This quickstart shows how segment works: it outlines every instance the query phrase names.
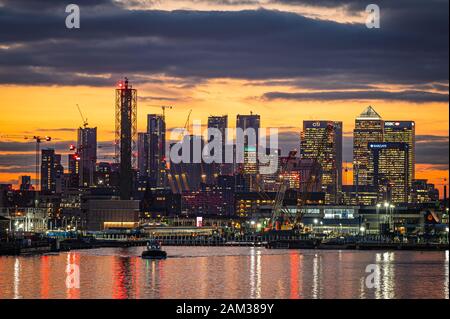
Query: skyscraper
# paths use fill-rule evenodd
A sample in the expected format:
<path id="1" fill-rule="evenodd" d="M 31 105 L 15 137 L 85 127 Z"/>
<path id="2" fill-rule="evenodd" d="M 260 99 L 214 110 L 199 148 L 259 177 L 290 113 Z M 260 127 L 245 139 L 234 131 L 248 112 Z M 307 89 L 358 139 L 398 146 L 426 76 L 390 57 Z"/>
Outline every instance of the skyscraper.
<path id="1" fill-rule="evenodd" d="M 330 121 L 303 121 L 303 130 L 301 134 L 301 145 L 300 152 L 302 160 L 310 159 L 318 162 L 321 166 L 322 178 L 322 186 L 326 188 L 326 203 L 337 203 L 342 186 L 342 149 L 343 137 L 342 130 L 343 126 L 342 122 Z"/>
<path id="2" fill-rule="evenodd" d="M 228 115 L 222 116 L 212 116 L 208 117 L 208 143 L 214 143 L 213 129 L 219 131 L 222 138 L 220 142 L 222 155 L 220 161 L 211 163 L 209 166 L 209 174 L 211 179 L 214 180 L 220 175 L 228 175 L 232 174 L 232 169 L 233 163 L 226 163 L 226 153 L 227 149 L 226 143 L 228 123 Z M 216 155 L 213 149 L 210 149 L 210 155 L 212 156 Z"/>
<path id="3" fill-rule="evenodd" d="M 147 114 L 147 130 L 149 147 L 148 154 L 148 175 L 150 187 L 154 187 L 165 188 L 167 176 L 166 175 L 166 123 L 163 115 L 155 114 Z"/>
<path id="4" fill-rule="evenodd" d="M 236 128 L 241 129 L 244 133 L 244 138 L 243 145 L 237 145 L 237 149 L 244 147 L 243 148 L 243 163 L 238 163 L 238 171 L 243 174 L 250 191 L 258 190 L 257 182 L 258 166 L 259 133 L 260 125 L 260 116 L 252 113 L 249 115 L 242 115 L 238 114 L 237 117 Z"/>
<path id="5" fill-rule="evenodd" d="M 69 154 L 68 157 L 68 170 L 69 176 L 68 187 L 72 188 L 76 188 L 80 185 L 79 182 L 79 176 L 80 158 L 79 154 L 75 153 L 77 154 Z"/>
<path id="6" fill-rule="evenodd" d="M 409 196 L 409 191 L 411 183 L 409 180 L 409 147 L 407 143 L 385 142 L 380 143 L 369 143 L 368 146 L 370 151 L 369 162 L 369 178 L 374 186 L 378 189 L 378 200 L 393 203 L 407 203 Z"/>
<path id="7" fill-rule="evenodd" d="M 79 168 L 79 185 L 83 187 L 94 186 L 96 164 L 97 158 L 97 128 L 81 128 L 81 126 L 78 130 L 78 139 L 77 143 L 78 155 L 80 157 Z"/>
<path id="8" fill-rule="evenodd" d="M 353 180 L 356 190 L 359 185 L 371 185 L 372 181 L 371 177 L 373 173 L 369 167 L 369 161 L 370 151 L 368 147 L 368 143 L 376 143 L 383 142 L 383 131 L 384 127 L 382 118 L 370 105 L 356 118 L 355 124 L 353 146 Z"/>
<path id="9" fill-rule="evenodd" d="M 139 176 L 141 180 L 143 180 L 141 179 L 147 180 L 149 175 L 149 152 L 150 138 L 150 134 L 146 133 L 138 133 L 138 141 L 137 145 L 138 151 L 138 166 Z"/>
<path id="10" fill-rule="evenodd" d="M 61 155 L 55 153 L 55 149 L 45 149 L 41 151 L 41 189 L 43 192 L 60 193 L 62 189 L 62 186 L 64 170 L 61 164 Z"/>
<path id="11" fill-rule="evenodd" d="M 132 198 L 133 184 L 133 167 L 137 166 L 136 162 L 137 114 L 137 91 L 130 86 L 127 77 L 124 81 L 119 83 L 116 90 L 115 109 L 116 113 L 115 120 L 115 153 L 116 157 L 120 162 L 120 179 L 119 183 L 120 197 L 123 200 L 128 200 Z"/>
<path id="12" fill-rule="evenodd" d="M 384 121 L 384 142 L 402 142 L 408 144 L 409 155 L 408 171 L 409 169 L 409 180 L 410 184 L 415 178 L 415 121 Z M 409 185 L 410 188 L 413 185 Z"/>

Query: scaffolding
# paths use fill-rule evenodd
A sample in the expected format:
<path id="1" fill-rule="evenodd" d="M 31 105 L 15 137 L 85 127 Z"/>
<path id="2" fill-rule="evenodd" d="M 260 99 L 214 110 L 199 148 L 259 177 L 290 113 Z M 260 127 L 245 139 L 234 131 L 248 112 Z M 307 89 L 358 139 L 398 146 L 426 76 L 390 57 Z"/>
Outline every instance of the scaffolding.
<path id="1" fill-rule="evenodd" d="M 130 199 L 132 191 L 133 179 L 133 169 L 137 169 L 137 90 L 132 88 L 127 78 L 123 81 L 119 82 L 118 87 L 116 90 L 115 109 L 115 154 L 116 162 L 120 162 L 120 193 L 122 199 Z"/>

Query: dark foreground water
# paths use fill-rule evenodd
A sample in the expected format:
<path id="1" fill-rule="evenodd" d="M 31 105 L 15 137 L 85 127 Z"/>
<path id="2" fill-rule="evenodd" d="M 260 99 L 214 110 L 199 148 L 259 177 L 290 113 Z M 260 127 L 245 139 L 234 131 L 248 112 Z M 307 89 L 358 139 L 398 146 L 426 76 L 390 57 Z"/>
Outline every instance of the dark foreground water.
<path id="1" fill-rule="evenodd" d="M 56 255 L 21 257 L 0 257 L 0 298 L 280 298 L 449 298 L 449 252 L 383 252 L 361 251 L 267 250 L 263 248 L 238 247 L 164 247 L 170 256 L 167 260 L 159 261 L 141 260 L 140 255 L 143 248 L 112 248 L 78 251 Z M 374 265 L 375 273 L 365 273 L 367 265 Z M 373 274 L 369 281 L 365 279 Z"/>

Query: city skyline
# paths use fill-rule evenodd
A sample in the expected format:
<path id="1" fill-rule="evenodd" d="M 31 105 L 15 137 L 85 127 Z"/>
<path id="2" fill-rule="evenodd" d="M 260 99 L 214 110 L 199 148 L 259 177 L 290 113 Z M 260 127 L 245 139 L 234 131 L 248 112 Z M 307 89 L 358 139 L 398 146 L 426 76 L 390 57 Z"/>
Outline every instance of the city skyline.
<path id="1" fill-rule="evenodd" d="M 343 185 L 352 185 L 353 177 L 353 172 L 351 171 L 353 164 L 352 160 L 349 160 L 349 152 L 352 152 L 353 144 L 353 138 L 345 140 L 350 136 L 347 127 L 343 123 L 344 129 L 343 138 L 344 144 L 342 149 L 344 161 L 343 162 L 342 173 Z M 69 157 L 74 152 L 69 148 L 73 140 L 68 140 L 66 141 L 61 141 L 55 142 L 51 141 L 47 142 L 42 145 L 42 149 L 55 149 L 55 152 L 63 156 L 62 163 L 66 172 L 70 172 Z M 19 180 L 21 175 L 30 175 L 34 185 L 34 143 L 32 143 L 25 141 L 23 146 L 28 147 L 29 149 L 29 170 L 21 173 L 17 174 L 16 179 L 6 180 L 5 182 L 13 184 L 15 188 L 19 188 Z M 113 154 L 113 141 L 103 141 L 99 140 L 100 147 L 96 151 L 102 154 L 97 162 L 115 162 Z M 280 148 L 284 151 L 284 155 L 294 147 L 299 151 L 301 150 L 301 132 L 302 128 L 300 127 L 298 132 L 293 130 L 294 135 L 289 143 L 283 143 L 283 132 L 280 133 Z M 433 177 L 429 178 L 427 173 L 423 174 L 420 169 L 421 163 L 415 165 L 419 166 L 417 179 L 428 179 L 428 183 L 433 183 Z M 445 177 L 438 177 L 437 179 L 436 187 L 441 190 L 440 195 L 441 197 L 442 195 L 443 178 L 447 178 L 447 176 L 443 175 Z M 322 119 L 316 119 L 312 120 L 304 120 L 304 122 L 308 122 L 325 121 Z M 81 127 L 74 129 L 75 136 L 83 128 Z M 141 135 L 149 132 L 145 130 L 138 130 Z M 154 116 L 163 116 L 159 114 L 149 114 L 145 117 Z M 211 114 L 207 117 L 219 117 L 223 115 L 215 115 Z M 202 122 L 202 128 L 206 128 L 207 124 Z M 145 126 L 148 131 L 148 123 L 145 121 Z M 103 147 L 108 150 L 102 152 Z M 402 122 L 407 122 L 410 120 L 402 120 Z M 264 118 L 260 119 L 264 124 Z M 168 144 L 173 141 L 168 140 Z M 0 176 L 5 175 L 3 172 Z M 101 131 L 101 126 L 98 130 Z M 449 172 L 444 170 L 447 174 Z M 230 126 L 233 128 L 236 126 Z M 417 138 L 420 140 L 420 136 Z M 74 143 L 77 143 L 75 139 Z M 169 130 L 173 128 L 168 128 Z"/>
<path id="2" fill-rule="evenodd" d="M 75 104 L 80 104 L 91 127 L 98 127 L 99 155 L 111 154 L 114 137 L 114 87 L 119 79 L 128 76 L 139 91 L 137 120 L 139 132 L 145 132 L 146 115 L 161 112 L 155 105 L 174 105 L 166 114 L 167 129 L 183 127 L 187 115 L 192 108 L 191 119 L 198 119 L 207 124 L 207 116 L 228 114 L 231 124 L 237 114 L 260 114 L 262 127 L 279 127 L 283 153 L 299 145 L 298 139 L 304 120 L 330 120 L 343 122 L 344 166 L 350 165 L 354 120 L 367 105 L 373 105 L 383 119 L 403 121 L 413 120 L 416 124 L 416 178 L 427 178 L 442 191 L 443 178 L 448 178 L 448 42 L 446 34 L 447 18 L 439 2 L 409 4 L 403 12 L 386 0 L 380 3 L 383 13 L 382 26 L 379 30 L 366 29 L 364 7 L 352 0 L 337 1 L 331 5 L 322 2 L 298 1 L 289 4 L 283 1 L 254 1 L 246 3 L 203 1 L 167 1 L 163 3 L 143 2 L 132 6 L 122 1 L 103 1 L 80 4 L 82 27 L 77 30 L 66 30 L 63 23 L 66 15 L 61 4 L 2 0 L 1 12 L 14 12 L 12 21 L 22 27 L 16 28 L 2 27 L 0 50 L 1 61 L 11 61 L 13 65 L 4 65 L 0 77 L 1 108 L 0 135 L 51 135 L 53 141 L 42 145 L 56 148 L 63 156 L 63 164 L 67 167 L 68 144 L 76 143 L 76 129 L 83 124 Z M 0 182 L 17 184 L 18 175 L 34 175 L 34 144 L 19 138 L 0 138 Z M 428 25 L 430 30 L 442 30 L 423 37 L 420 25 Z M 110 12 L 119 22 L 99 24 L 97 19 L 111 19 Z M 30 11 L 38 4 L 43 9 L 39 17 Z M 351 184 L 353 171 L 349 168 L 344 184 Z M 259 36 L 264 28 L 271 30 L 262 41 Z M 133 38 L 134 32 L 146 41 L 140 42 Z M 36 25 L 46 19 L 50 27 Z M 412 40 L 405 43 L 401 38 L 407 35 Z M 32 44 L 40 40 L 39 52 Z M 39 30 L 39 34 L 26 35 L 32 30 Z M 204 51 L 207 55 L 198 54 L 194 47 Z M 432 47 L 431 51 L 421 50 L 425 46 Z M 416 17 L 422 23 L 410 23 Z M 206 23 L 211 27 L 207 30 L 201 27 Z M 130 56 L 124 60 L 119 58 L 125 54 Z M 36 20 L 26 20 L 34 14 Z M 424 9 L 430 14 L 422 17 Z M 185 60 L 176 53 L 183 52 Z M 327 44 L 325 52 L 321 41 Z M 109 27 L 121 24 L 121 28 Z"/>

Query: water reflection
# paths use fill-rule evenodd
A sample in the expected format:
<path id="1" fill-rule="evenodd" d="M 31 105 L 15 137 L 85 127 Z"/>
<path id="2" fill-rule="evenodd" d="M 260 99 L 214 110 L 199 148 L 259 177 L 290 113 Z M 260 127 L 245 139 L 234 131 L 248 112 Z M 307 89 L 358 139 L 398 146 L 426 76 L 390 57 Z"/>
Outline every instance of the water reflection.
<path id="1" fill-rule="evenodd" d="M 449 253 L 448 249 L 445 253 L 445 258 L 444 269 L 445 277 L 444 290 L 445 298 L 448 299 L 449 299 Z"/>
<path id="2" fill-rule="evenodd" d="M 25 257 L 0 257 L 0 298 L 115 298 L 119 299 L 130 298 L 292 298 L 443 298 L 449 298 L 449 282 L 448 252 L 393 252 L 269 250 L 253 247 L 249 248 L 167 247 L 170 258 L 161 261 L 141 260 L 140 255 L 142 248 L 89 250 L 64 253 L 57 255 Z M 373 264 L 378 267 L 379 273 L 374 278 L 374 288 L 368 288 L 366 266 Z"/>
<path id="3" fill-rule="evenodd" d="M 14 269 L 14 299 L 19 299 L 20 297 L 19 291 L 20 281 L 20 258 L 18 257 L 15 258 Z"/>
<path id="4" fill-rule="evenodd" d="M 80 299 L 80 281 L 81 277 L 80 268 L 80 258 L 79 254 L 73 253 L 72 252 L 67 254 L 66 275 L 66 289 L 67 299 Z"/>
<path id="5" fill-rule="evenodd" d="M 260 250 L 256 250 L 256 248 L 252 247 L 250 251 L 250 298 L 261 298 L 261 252 Z"/>
<path id="6" fill-rule="evenodd" d="M 380 273 L 376 273 L 375 280 L 375 288 L 376 290 L 375 295 L 377 299 L 388 299 L 395 298 L 395 270 L 394 266 L 395 258 L 395 252 L 385 252 L 383 253 L 376 253 L 376 263 L 379 267 Z"/>

